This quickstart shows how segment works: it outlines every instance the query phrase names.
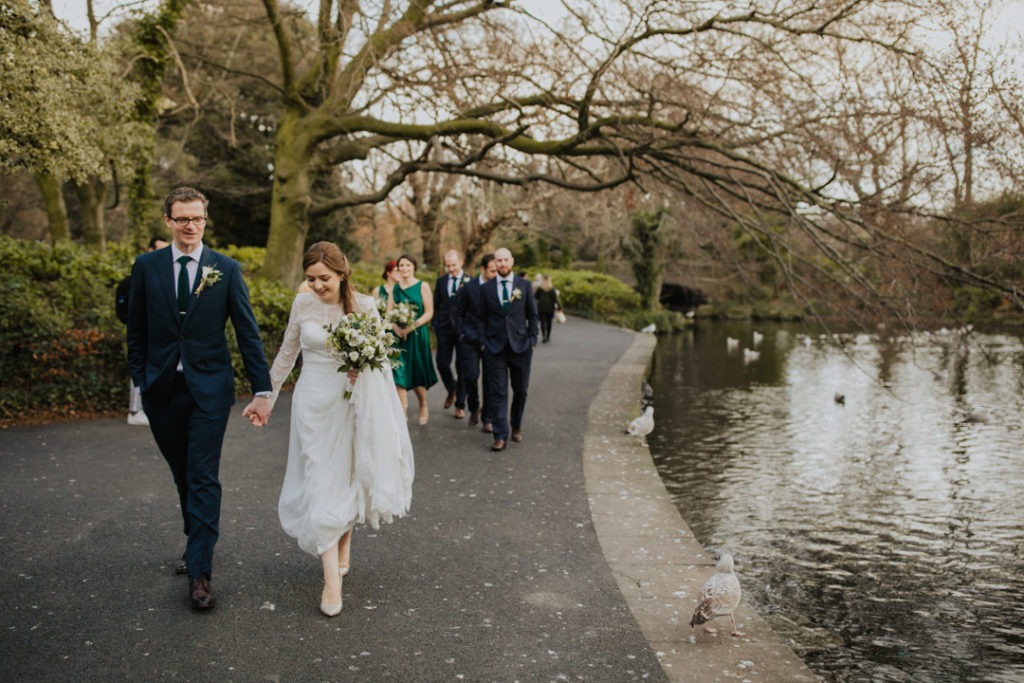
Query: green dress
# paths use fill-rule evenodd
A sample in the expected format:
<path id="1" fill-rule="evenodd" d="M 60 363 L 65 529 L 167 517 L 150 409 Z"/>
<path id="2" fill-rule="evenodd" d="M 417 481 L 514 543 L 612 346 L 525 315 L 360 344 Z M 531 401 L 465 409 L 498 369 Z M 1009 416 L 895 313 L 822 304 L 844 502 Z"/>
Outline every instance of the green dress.
<path id="1" fill-rule="evenodd" d="M 429 326 L 423 325 L 414 330 L 403 339 L 399 339 L 397 346 L 400 350 L 400 365 L 393 371 L 396 386 L 406 389 L 421 387 L 429 388 L 438 382 L 430 350 Z M 424 311 L 422 296 L 422 283 L 418 281 L 407 289 L 403 289 L 399 284 L 395 283 L 392 288 L 395 304 L 409 301 L 416 309 L 418 318 Z"/>

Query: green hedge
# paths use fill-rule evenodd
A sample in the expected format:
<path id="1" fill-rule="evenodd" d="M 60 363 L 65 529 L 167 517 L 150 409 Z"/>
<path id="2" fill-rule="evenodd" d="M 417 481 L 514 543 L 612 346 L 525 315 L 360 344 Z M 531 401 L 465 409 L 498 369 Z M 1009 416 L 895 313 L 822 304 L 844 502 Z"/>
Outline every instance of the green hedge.
<path id="1" fill-rule="evenodd" d="M 662 309 L 652 311 L 642 310 L 640 295 L 625 283 L 611 276 L 591 271 L 557 270 L 538 268 L 529 268 L 526 274 L 531 281 L 538 272 L 550 276 L 555 287 L 559 292 L 561 305 L 566 312 L 635 330 L 640 330 L 653 322 L 660 333 L 683 329 L 689 323 L 681 313 Z"/>
<path id="2" fill-rule="evenodd" d="M 128 374 L 125 353 L 125 329 L 114 312 L 114 291 L 118 282 L 129 274 L 135 255 L 128 243 L 111 243 L 103 255 L 68 242 L 52 248 L 43 243 L 0 237 L 0 309 L 2 313 L 0 369 L 0 419 L 12 420 L 26 413 L 45 411 L 52 413 L 119 410 L 127 406 Z M 653 321 L 661 331 L 682 325 L 682 315 L 666 311 L 651 313 L 639 311 L 639 297 L 630 287 L 611 277 L 587 271 L 547 270 L 561 294 L 562 305 L 570 313 L 637 329 Z M 274 358 L 281 342 L 295 291 L 286 286 L 254 276 L 263 261 L 264 249 L 256 247 L 228 247 L 219 250 L 240 262 L 245 272 L 251 300 L 269 361 Z M 382 281 L 380 265 L 355 263 L 351 279 L 359 291 L 373 295 Z M 239 395 L 251 391 L 234 340 L 233 327 L 227 325 Z M 424 270 L 417 275 L 432 285 L 437 274 Z"/>
<path id="3" fill-rule="evenodd" d="M 114 289 L 118 281 L 129 273 L 131 259 L 122 246 L 112 244 L 106 254 L 95 254 L 71 243 L 63 243 L 52 249 L 46 244 L 0 237 L 0 309 L 2 313 L 0 371 L 0 410 L 6 419 L 25 412 L 42 409 L 60 412 L 76 410 L 102 410 L 116 404 L 126 404 L 128 376 L 124 368 L 124 330 L 114 311 Z"/>

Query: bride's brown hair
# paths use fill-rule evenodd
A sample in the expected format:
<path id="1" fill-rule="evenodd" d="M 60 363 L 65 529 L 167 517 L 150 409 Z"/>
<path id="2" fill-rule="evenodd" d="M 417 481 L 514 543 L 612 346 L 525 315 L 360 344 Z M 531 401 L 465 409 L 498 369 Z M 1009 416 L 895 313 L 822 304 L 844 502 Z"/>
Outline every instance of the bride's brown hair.
<path id="1" fill-rule="evenodd" d="M 325 241 L 312 244 L 305 254 L 302 263 L 304 271 L 312 265 L 322 263 L 342 277 L 339 289 L 339 299 L 346 314 L 353 312 L 355 308 L 355 294 L 350 282 L 351 269 L 348 259 L 335 244 Z"/>

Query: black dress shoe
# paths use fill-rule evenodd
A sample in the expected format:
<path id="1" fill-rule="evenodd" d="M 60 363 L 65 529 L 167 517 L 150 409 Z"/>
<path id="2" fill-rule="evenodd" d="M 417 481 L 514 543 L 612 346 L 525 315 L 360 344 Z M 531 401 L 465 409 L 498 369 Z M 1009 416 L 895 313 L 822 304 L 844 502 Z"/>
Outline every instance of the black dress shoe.
<path id="1" fill-rule="evenodd" d="M 493 427 L 491 423 L 487 423 L 485 422 L 482 427 L 480 431 L 487 433 L 493 433 Z"/>
<path id="2" fill-rule="evenodd" d="M 507 441 L 499 439 L 494 442 L 490 450 L 496 452 L 505 450 L 507 445 Z"/>
<path id="3" fill-rule="evenodd" d="M 184 552 L 180 559 L 175 566 L 175 573 L 179 575 L 187 574 L 187 565 Z"/>
<path id="4" fill-rule="evenodd" d="M 473 411 L 472 411 L 468 422 L 468 426 L 472 427 L 478 424 L 481 410 L 479 408 Z"/>
<path id="5" fill-rule="evenodd" d="M 205 610 L 213 607 L 216 602 L 211 592 L 209 577 L 203 576 L 196 578 L 190 578 L 189 583 L 190 601 L 193 608 L 199 610 Z"/>
<path id="6" fill-rule="evenodd" d="M 518 443 L 522 441 L 523 437 L 522 430 L 520 429 L 516 429 L 511 432 L 511 440 Z"/>
<path id="7" fill-rule="evenodd" d="M 443 407 L 446 410 L 452 406 L 455 400 L 456 396 L 456 392 L 453 391 L 448 394 Z"/>

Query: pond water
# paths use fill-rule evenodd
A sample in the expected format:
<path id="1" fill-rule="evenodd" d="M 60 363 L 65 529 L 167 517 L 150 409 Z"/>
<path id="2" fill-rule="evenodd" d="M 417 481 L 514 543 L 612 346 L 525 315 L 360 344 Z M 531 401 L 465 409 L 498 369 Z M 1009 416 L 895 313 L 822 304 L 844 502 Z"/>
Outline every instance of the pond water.
<path id="1" fill-rule="evenodd" d="M 701 322 L 691 331 L 659 338 L 652 373 L 656 427 L 649 440 L 655 463 L 684 518 L 707 549 L 733 552 L 746 599 L 789 642 L 811 668 L 828 681 L 1023 681 L 1024 677 L 1024 342 L 1021 333 L 992 334 L 941 332 L 899 340 L 884 340 L 875 335 L 808 336 L 800 325 Z M 762 335 L 759 359 L 744 361 L 744 348 L 753 348 L 754 331 Z"/>

